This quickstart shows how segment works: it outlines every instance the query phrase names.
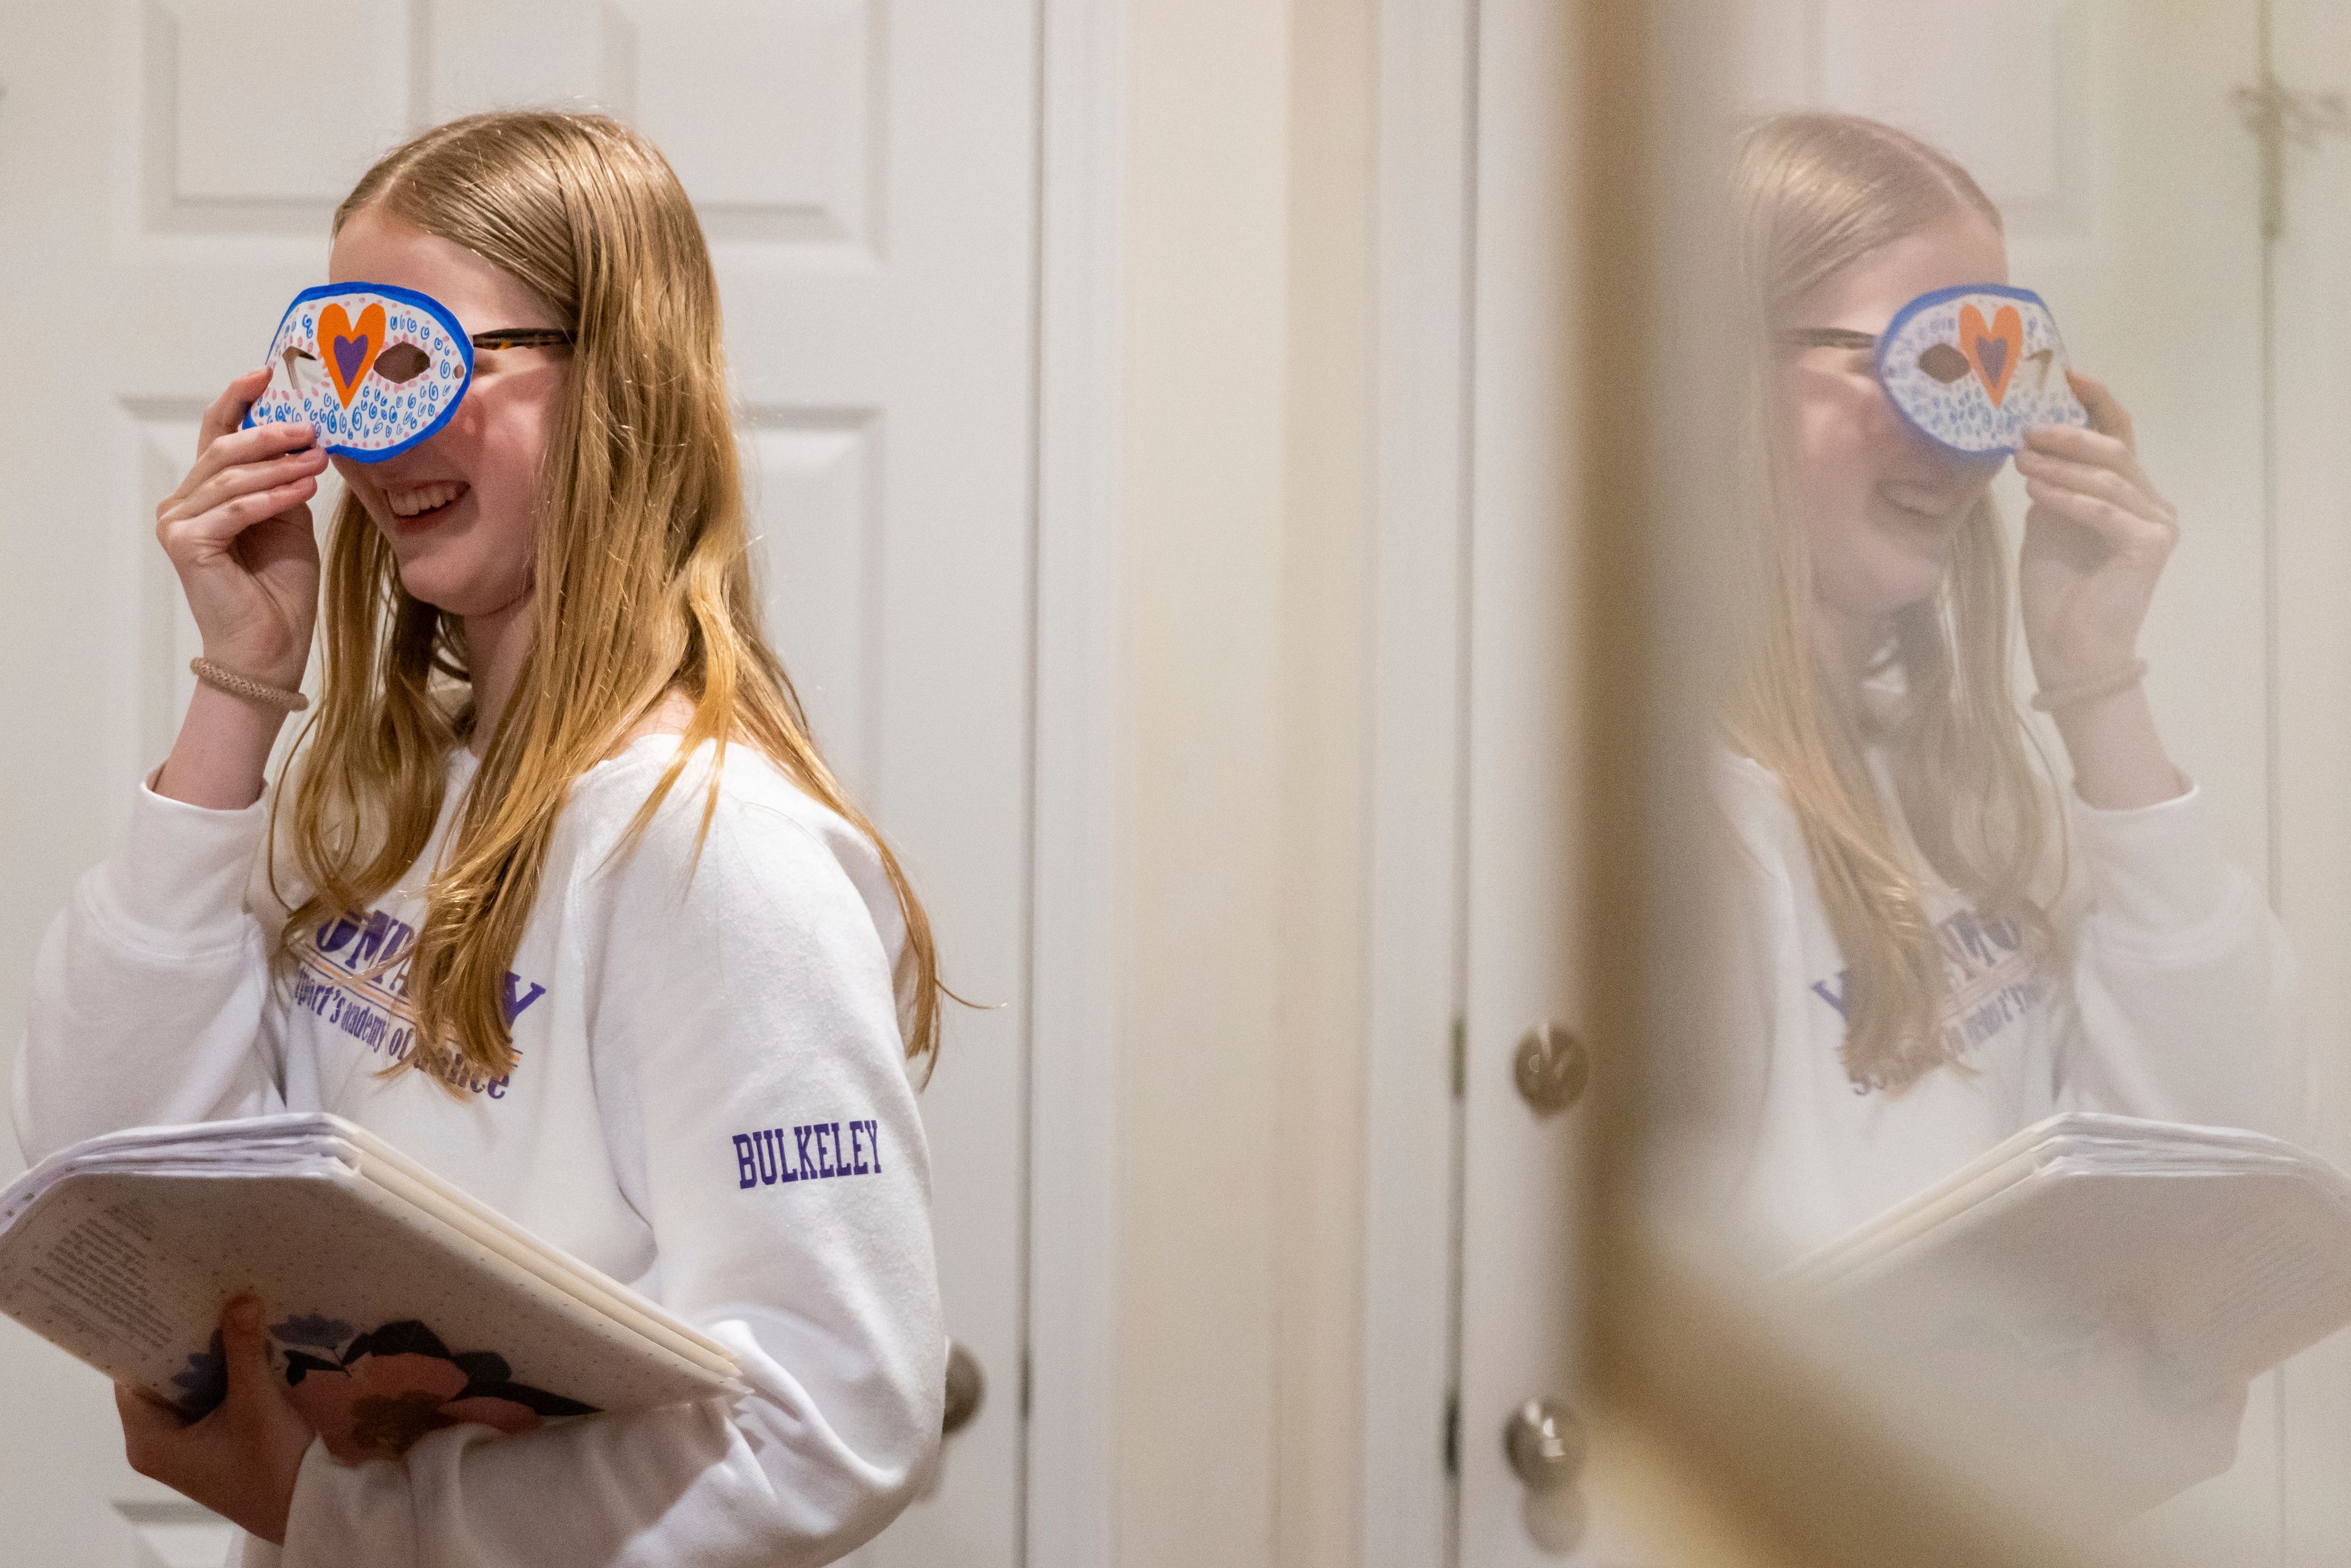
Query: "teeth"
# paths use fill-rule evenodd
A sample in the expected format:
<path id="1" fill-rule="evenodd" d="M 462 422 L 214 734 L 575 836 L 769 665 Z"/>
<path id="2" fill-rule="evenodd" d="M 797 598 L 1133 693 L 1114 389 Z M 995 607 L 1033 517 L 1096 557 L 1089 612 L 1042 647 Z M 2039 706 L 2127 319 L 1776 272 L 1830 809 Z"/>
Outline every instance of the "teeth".
<path id="1" fill-rule="evenodd" d="M 389 506 L 395 516 L 409 517 L 434 509 L 454 500 L 465 489 L 462 485 L 444 482 L 387 497 Z"/>

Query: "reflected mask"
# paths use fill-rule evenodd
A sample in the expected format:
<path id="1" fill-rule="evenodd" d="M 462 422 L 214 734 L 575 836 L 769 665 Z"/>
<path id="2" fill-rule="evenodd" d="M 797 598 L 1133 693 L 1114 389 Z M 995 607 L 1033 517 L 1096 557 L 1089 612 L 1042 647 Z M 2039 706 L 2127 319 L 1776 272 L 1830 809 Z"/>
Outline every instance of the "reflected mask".
<path id="1" fill-rule="evenodd" d="M 2051 311 L 2033 291 L 1992 284 L 1970 284 L 1930 291 L 1904 305 L 1875 341 L 1875 373 L 1902 418 L 1927 439 L 1958 454 L 1977 456 L 2012 453 L 2031 426 L 2055 423 L 2086 425 L 2088 416 L 2067 382 L 2068 360 Z"/>

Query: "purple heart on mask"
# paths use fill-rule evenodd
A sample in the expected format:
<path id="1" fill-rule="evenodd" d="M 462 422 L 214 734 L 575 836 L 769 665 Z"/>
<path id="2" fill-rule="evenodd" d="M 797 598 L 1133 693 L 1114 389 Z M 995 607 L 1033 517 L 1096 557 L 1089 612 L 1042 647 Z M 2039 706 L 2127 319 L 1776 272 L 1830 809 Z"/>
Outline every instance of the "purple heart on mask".
<path id="1" fill-rule="evenodd" d="M 1978 353 L 1987 380 L 1995 385 L 2000 382 L 2010 344 L 2005 338 L 1984 338 L 1978 340 Z M 338 340 L 339 353 L 341 340 Z"/>
<path id="2" fill-rule="evenodd" d="M 347 386 L 356 381 L 360 372 L 368 344 L 366 337 L 356 339 L 338 335 L 332 340 L 331 350 L 341 382 Z"/>

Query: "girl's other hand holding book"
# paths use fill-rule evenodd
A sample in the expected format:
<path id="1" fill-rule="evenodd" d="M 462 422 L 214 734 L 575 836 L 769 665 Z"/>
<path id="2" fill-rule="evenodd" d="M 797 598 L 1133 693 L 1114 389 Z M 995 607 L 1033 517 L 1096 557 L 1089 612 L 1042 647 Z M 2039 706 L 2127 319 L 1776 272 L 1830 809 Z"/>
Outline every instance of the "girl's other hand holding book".
<path id="1" fill-rule="evenodd" d="M 186 1422 L 173 1407 L 138 1390 L 117 1385 L 116 1400 L 124 1431 L 127 1459 L 136 1472 L 164 1483 L 267 1542 L 283 1545 L 297 1478 L 314 1435 L 272 1368 L 260 1301 L 246 1295 L 230 1302 L 220 1328 L 227 1378 L 227 1395 L 219 1407 L 197 1421 Z"/>

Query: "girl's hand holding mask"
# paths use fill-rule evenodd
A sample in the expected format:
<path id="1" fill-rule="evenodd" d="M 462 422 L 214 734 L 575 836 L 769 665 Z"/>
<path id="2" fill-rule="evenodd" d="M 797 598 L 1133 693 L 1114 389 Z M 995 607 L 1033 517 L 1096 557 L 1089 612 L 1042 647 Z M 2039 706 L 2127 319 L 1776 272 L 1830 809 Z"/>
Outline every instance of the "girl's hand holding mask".
<path id="1" fill-rule="evenodd" d="M 290 689 L 300 685 L 317 613 L 321 561 L 308 505 L 329 462 L 307 424 L 276 424 L 239 430 L 246 407 L 266 388 L 271 371 L 263 368 L 236 378 L 206 412 L 201 423 L 198 457 L 181 485 L 158 508 L 157 537 L 173 564 L 202 638 L 204 656 L 251 680 Z"/>
<path id="2" fill-rule="evenodd" d="M 2070 371 L 2071 384 L 2090 416 L 2090 426 L 2044 425 L 2031 429 L 2013 460 L 2030 497 L 2020 564 L 2020 594 L 2027 646 L 2038 682 L 2044 692 L 2099 680 L 2130 666 L 2155 588 L 2179 535 L 2176 510 L 2157 490 L 2137 462 L 2130 416 L 2102 382 Z"/>

